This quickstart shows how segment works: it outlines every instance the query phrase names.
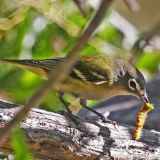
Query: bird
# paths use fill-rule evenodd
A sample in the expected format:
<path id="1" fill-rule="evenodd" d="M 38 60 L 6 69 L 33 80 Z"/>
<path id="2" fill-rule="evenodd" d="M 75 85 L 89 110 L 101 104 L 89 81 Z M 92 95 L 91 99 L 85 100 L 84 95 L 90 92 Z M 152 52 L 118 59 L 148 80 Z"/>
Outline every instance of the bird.
<path id="1" fill-rule="evenodd" d="M 58 91 L 60 99 L 66 108 L 69 113 L 72 114 L 72 111 L 68 107 L 68 103 L 64 100 L 63 93 L 67 93 L 79 98 L 80 100 L 80 104 L 85 108 L 96 114 L 105 122 L 105 118 L 102 114 L 87 106 L 87 100 L 106 100 L 113 97 L 120 95 L 131 95 L 137 97 L 145 103 L 149 103 L 146 88 L 146 83 L 145 79 L 143 75 L 136 67 L 131 64 L 126 60 L 110 56 L 104 55 L 91 55 L 89 56 L 81 56 L 73 66 L 69 74 L 65 80 L 61 83 L 53 87 Z M 57 58 L 44 59 L 40 60 L 32 59 L 23 59 L 19 60 L 15 59 L 0 59 L 0 63 L 10 63 L 22 68 L 30 71 L 37 74 L 43 78 L 48 79 L 49 74 L 52 70 L 56 70 L 57 66 L 66 58 L 64 57 L 55 57 Z"/>

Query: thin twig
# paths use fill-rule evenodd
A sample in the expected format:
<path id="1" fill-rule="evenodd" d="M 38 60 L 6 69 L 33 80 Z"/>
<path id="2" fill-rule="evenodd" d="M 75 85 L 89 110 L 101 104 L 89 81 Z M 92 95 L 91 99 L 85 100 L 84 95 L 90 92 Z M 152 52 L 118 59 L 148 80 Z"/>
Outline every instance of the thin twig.
<path id="1" fill-rule="evenodd" d="M 140 5 L 134 0 L 124 0 L 124 2 L 131 12 L 138 12 L 140 9 Z"/>
<path id="2" fill-rule="evenodd" d="M 85 17 L 86 12 L 86 8 L 85 3 L 87 3 L 83 0 L 73 0 L 74 2 L 77 6 L 82 15 Z"/>
<path id="3" fill-rule="evenodd" d="M 38 91 L 28 100 L 24 106 L 17 114 L 14 119 L 11 120 L 1 132 L 0 135 L 0 146 L 2 146 L 6 139 L 11 133 L 14 128 L 25 118 L 32 107 L 38 106 L 41 101 L 46 97 L 48 93 L 52 90 L 53 86 L 54 86 L 63 80 L 69 72 L 72 66 L 77 60 L 79 57 L 79 53 L 80 51 L 88 41 L 92 34 L 100 23 L 102 19 L 110 5 L 113 0 L 103 0 L 100 5 L 100 6 L 95 15 L 89 24 L 81 35 L 76 44 L 69 53 L 68 55 L 62 63 L 58 66 L 56 71 L 53 71 L 50 73 L 48 81 L 42 85 Z"/>
<path id="4" fill-rule="evenodd" d="M 160 18 L 155 25 L 148 30 L 148 32 L 143 33 L 140 37 L 136 42 L 132 48 L 131 51 L 132 57 L 128 60 L 132 63 L 134 63 L 139 56 L 143 53 L 143 49 L 148 45 L 150 41 L 160 30 Z M 141 42 L 143 41 L 144 43 L 142 44 Z"/>

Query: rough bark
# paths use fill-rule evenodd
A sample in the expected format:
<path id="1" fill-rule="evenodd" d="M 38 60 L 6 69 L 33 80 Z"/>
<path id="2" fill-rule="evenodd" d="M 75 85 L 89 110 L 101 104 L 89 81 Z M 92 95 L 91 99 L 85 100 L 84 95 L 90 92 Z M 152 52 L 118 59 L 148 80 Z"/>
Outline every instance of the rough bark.
<path id="1" fill-rule="evenodd" d="M 79 160 L 83 159 L 87 160 L 102 159 L 116 159 L 120 160 L 133 159 L 149 159 L 151 160 L 160 159 L 160 133 L 148 130 L 144 130 L 140 141 L 136 141 L 132 138 L 134 127 L 120 125 L 114 122 L 108 121 L 107 123 L 103 123 L 94 121 L 84 121 L 77 118 L 79 124 L 75 125 L 68 117 L 65 113 L 65 115 L 49 112 L 43 110 L 37 109 L 32 109 L 26 119 L 21 123 L 21 127 L 25 130 L 27 141 L 30 147 L 33 154 L 40 159 L 65 160 Z M 16 113 L 21 107 L 6 102 L 0 101 L 0 130 L 2 130 L 6 123 L 14 117 Z M 10 139 L 8 139 L 4 146 L 0 148 L 0 151 L 11 152 Z"/>

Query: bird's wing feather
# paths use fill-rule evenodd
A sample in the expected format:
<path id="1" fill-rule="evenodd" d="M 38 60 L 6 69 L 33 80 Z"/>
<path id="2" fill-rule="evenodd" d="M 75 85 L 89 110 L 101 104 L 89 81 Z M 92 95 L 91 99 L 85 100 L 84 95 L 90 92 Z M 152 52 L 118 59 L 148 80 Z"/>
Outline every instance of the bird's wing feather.
<path id="1" fill-rule="evenodd" d="M 93 83 L 98 85 L 104 83 L 108 82 L 108 85 L 111 85 L 121 77 L 124 77 L 126 73 L 126 69 L 124 65 L 124 61 L 123 60 L 115 59 L 109 59 L 108 57 L 104 56 L 105 57 L 99 56 L 95 57 L 97 58 L 89 57 L 81 58 L 75 65 L 73 71 L 72 69 L 71 75 L 74 79 L 75 78 L 85 81 Z"/>
<path id="2" fill-rule="evenodd" d="M 107 82 L 109 79 L 108 80 L 108 76 L 104 71 L 103 73 L 102 69 L 96 66 L 90 64 L 84 63 L 80 61 L 78 61 L 74 67 L 74 69 L 72 69 L 71 76 L 74 78 L 85 81 L 97 84 L 99 84 Z"/>
<path id="3" fill-rule="evenodd" d="M 78 60 L 77 62 L 72 69 L 70 74 L 71 78 L 88 82 L 98 84 L 104 83 L 108 81 L 108 75 L 104 72 L 101 69 L 101 68 L 94 65 L 93 64 L 95 63 L 90 64 L 88 63 L 84 63 L 83 60 Z M 40 65 L 44 70 L 49 71 L 58 65 L 58 63 L 65 59 L 63 58 L 54 58 L 52 59 L 40 60 L 38 65 Z"/>

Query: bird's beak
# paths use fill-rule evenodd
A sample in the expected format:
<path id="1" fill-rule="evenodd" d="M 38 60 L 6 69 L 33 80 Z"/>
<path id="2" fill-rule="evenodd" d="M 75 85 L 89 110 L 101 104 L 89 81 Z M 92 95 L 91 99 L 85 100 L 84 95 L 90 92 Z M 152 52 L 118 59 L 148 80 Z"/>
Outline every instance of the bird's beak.
<path id="1" fill-rule="evenodd" d="M 138 94 L 140 94 L 140 99 L 145 103 L 149 103 L 148 97 L 146 91 L 142 91 Z"/>

